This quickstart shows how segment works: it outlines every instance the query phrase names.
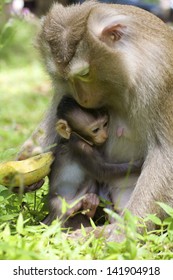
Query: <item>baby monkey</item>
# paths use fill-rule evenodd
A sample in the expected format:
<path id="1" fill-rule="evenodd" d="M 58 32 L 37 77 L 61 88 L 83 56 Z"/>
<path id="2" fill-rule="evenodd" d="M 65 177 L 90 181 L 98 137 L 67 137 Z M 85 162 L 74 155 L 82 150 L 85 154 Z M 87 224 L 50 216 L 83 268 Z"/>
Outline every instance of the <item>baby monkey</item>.
<path id="1" fill-rule="evenodd" d="M 93 109 L 87 109 L 82 107 L 72 98 L 68 96 L 64 96 L 59 104 L 57 111 L 57 115 L 58 119 L 56 129 L 60 137 L 55 153 L 57 153 L 53 164 L 56 168 L 51 168 L 51 172 L 49 176 L 49 181 L 50 185 L 49 192 L 49 213 L 43 221 L 46 224 L 51 224 L 52 221 L 58 217 L 60 217 L 64 220 L 75 212 L 81 209 L 86 210 L 87 217 L 92 218 L 94 217 L 97 207 L 99 204 L 99 183 L 108 183 L 112 180 L 115 180 L 119 176 L 125 175 L 129 170 L 132 172 L 139 172 L 141 165 L 139 162 L 118 164 L 106 162 L 106 158 L 104 148 L 108 135 L 109 116 L 107 111 L 105 108 Z M 64 198 L 68 204 L 73 204 L 76 200 L 80 201 L 78 202 L 62 215 L 62 198 Z M 108 190 L 106 197 L 103 197 L 107 200 L 111 195 Z"/>

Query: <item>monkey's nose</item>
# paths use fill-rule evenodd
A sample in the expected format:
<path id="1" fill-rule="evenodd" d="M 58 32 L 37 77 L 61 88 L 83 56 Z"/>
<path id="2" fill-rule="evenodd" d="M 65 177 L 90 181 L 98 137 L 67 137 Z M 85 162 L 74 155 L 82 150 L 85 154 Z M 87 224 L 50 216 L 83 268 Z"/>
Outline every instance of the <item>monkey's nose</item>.
<path id="1" fill-rule="evenodd" d="M 103 140 L 105 140 L 109 137 L 108 136 L 107 134 L 103 134 L 102 137 Z"/>

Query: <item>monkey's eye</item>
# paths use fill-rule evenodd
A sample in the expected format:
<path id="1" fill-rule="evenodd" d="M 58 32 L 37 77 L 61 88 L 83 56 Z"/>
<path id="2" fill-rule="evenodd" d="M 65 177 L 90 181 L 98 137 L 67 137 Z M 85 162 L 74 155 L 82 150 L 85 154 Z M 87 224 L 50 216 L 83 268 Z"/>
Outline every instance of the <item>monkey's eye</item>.
<path id="1" fill-rule="evenodd" d="M 83 77 L 88 75 L 89 73 L 89 68 L 86 68 L 82 69 L 82 71 L 78 74 Z"/>
<path id="2" fill-rule="evenodd" d="M 86 69 L 82 69 L 78 74 L 78 79 L 82 80 L 80 81 L 88 82 L 90 78 L 90 75 L 89 68 L 84 68 Z"/>
<path id="3" fill-rule="evenodd" d="M 100 128 L 96 128 L 91 131 L 95 134 L 96 133 L 98 133 L 99 129 Z"/>
<path id="4" fill-rule="evenodd" d="M 108 121 L 106 121 L 103 126 L 103 127 L 107 127 L 108 125 Z"/>

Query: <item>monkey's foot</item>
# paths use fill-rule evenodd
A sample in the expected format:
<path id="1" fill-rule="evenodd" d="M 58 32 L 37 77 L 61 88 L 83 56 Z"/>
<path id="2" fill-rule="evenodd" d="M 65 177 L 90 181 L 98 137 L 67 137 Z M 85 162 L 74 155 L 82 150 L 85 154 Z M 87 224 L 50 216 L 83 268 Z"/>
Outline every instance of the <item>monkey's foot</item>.
<path id="1" fill-rule="evenodd" d="M 85 235 L 83 234 L 83 230 L 81 230 L 79 229 L 71 233 L 68 237 L 73 239 L 76 240 L 85 239 L 90 236 L 89 235 L 91 232 L 97 238 L 104 237 L 108 242 L 112 241 L 117 242 L 122 242 L 124 238 L 124 235 L 122 234 L 117 234 L 116 229 L 117 231 L 117 226 L 114 222 L 114 224 L 106 225 L 98 227 L 95 229 L 94 229 L 91 227 L 86 227 L 85 230 Z"/>
<path id="2" fill-rule="evenodd" d="M 65 215 L 68 217 L 69 216 L 71 216 L 80 210 L 82 206 L 82 200 L 81 200 L 72 207 L 68 209 Z M 72 202 L 73 204 L 73 201 L 71 202 L 72 201 L 68 201 L 69 206 Z"/>
<path id="3" fill-rule="evenodd" d="M 93 218 L 95 214 L 95 213 L 100 201 L 99 200 L 98 196 L 96 194 L 92 193 L 87 193 L 83 199 L 82 202 L 82 206 L 83 210 L 89 210 L 86 212 L 86 216 L 89 218 Z"/>

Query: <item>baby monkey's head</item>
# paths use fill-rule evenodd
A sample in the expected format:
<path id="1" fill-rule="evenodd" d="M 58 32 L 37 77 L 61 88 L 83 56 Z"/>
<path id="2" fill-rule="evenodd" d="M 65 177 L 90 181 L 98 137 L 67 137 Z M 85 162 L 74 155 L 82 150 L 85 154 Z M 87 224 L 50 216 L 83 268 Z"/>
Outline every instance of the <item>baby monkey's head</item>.
<path id="1" fill-rule="evenodd" d="M 57 109 L 57 114 L 58 120 L 56 128 L 59 135 L 64 138 L 69 139 L 72 132 L 73 132 L 81 136 L 88 141 L 98 146 L 103 144 L 107 140 L 108 136 L 108 130 L 109 118 L 107 110 L 105 108 L 91 109 L 87 109 L 80 106 L 74 99 L 69 96 L 64 96 L 60 102 Z"/>

